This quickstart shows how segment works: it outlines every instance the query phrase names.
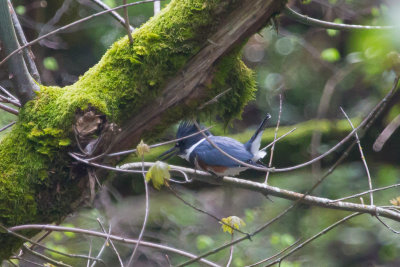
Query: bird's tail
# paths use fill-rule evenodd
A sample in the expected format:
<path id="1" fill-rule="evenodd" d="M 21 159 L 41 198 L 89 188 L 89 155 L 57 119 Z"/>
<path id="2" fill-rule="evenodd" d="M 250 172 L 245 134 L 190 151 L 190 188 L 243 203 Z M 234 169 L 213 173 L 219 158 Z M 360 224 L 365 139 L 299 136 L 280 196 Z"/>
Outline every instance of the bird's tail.
<path id="1" fill-rule="evenodd" d="M 254 134 L 250 139 L 245 145 L 248 150 L 253 154 L 257 153 L 259 149 L 261 140 L 261 137 L 267 125 L 268 120 L 272 117 L 271 116 L 269 113 L 267 113 L 264 119 L 259 126 Z"/>

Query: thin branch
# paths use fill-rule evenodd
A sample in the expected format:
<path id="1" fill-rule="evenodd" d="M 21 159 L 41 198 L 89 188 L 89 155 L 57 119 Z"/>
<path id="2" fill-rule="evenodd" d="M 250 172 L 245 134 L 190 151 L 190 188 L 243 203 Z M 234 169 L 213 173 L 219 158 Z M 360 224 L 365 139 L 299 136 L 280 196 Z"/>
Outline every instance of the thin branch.
<path id="1" fill-rule="evenodd" d="M 277 142 L 281 140 L 282 139 L 296 130 L 297 129 L 296 127 L 292 129 L 278 138 L 277 139 L 266 146 L 264 148 L 260 149 L 262 151 L 267 149 L 273 145 Z"/>
<path id="2" fill-rule="evenodd" d="M 39 266 L 43 267 L 43 265 L 39 263 L 34 262 L 30 260 L 25 259 L 19 256 L 15 256 L 11 258 L 15 259 L 19 259 L 18 260 L 26 262 L 30 264 L 30 265 Z"/>
<path id="3" fill-rule="evenodd" d="M 164 142 L 159 143 L 152 145 L 151 145 L 148 147 L 153 148 L 177 142 L 191 137 L 197 135 L 202 132 L 205 132 L 212 128 L 214 126 L 209 126 L 211 127 L 208 127 L 192 134 L 179 138 L 171 140 Z M 136 149 L 132 149 L 130 150 L 122 151 L 114 153 L 106 154 L 103 156 L 112 157 L 119 156 L 129 154 L 136 152 Z M 86 160 L 91 161 L 94 159 L 92 158 Z"/>
<path id="4" fill-rule="evenodd" d="M 396 234 L 400 234 L 400 231 L 398 231 L 394 229 L 387 224 L 380 218 L 379 217 L 378 215 L 374 216 L 377 218 L 379 222 L 385 226 L 385 227 L 391 231 Z"/>
<path id="5" fill-rule="evenodd" d="M 348 151 L 357 143 L 354 142 L 338 160 L 317 182 L 309 191 L 304 194 L 299 193 L 272 186 L 266 185 L 263 183 L 258 183 L 247 180 L 224 176 L 221 180 L 226 184 L 232 185 L 236 187 L 248 189 L 250 190 L 268 194 L 274 196 L 291 200 L 300 200 L 306 204 L 328 208 L 366 213 L 374 215 L 377 211 L 380 215 L 400 222 L 400 214 L 396 213 L 384 208 L 368 205 L 363 205 L 354 203 L 337 201 L 308 195 L 329 175 L 333 172 L 333 171 L 344 159 L 348 155 Z M 211 174 L 201 171 L 173 165 L 169 165 L 172 170 L 179 169 L 189 174 L 195 174 L 196 180 L 200 176 L 208 177 L 211 182 L 214 178 Z M 130 163 L 129 168 L 136 168 L 142 163 Z M 151 166 L 155 163 L 146 162 L 143 164 L 147 167 Z M 394 185 L 389 187 L 374 189 L 376 191 L 387 189 L 395 186 Z"/>
<path id="6" fill-rule="evenodd" d="M 101 259 L 97 259 L 92 257 L 87 257 L 86 255 L 70 254 L 66 253 L 56 250 L 52 249 L 30 239 L 20 234 L 13 232 L 15 231 L 10 229 L 12 228 L 7 228 L 1 224 L 0 225 L 0 229 L 1 229 L 7 233 L 27 242 L 29 242 L 49 251 L 53 252 L 60 255 L 72 258 L 74 258 L 89 259 L 99 261 L 103 263 L 104 265 L 104 263 Z"/>
<path id="7" fill-rule="evenodd" d="M 160 4 L 161 6 L 160 0 L 156 0 L 155 2 L 154 0 L 154 7 L 153 5 L 154 11 L 154 15 L 155 15 L 160 12 L 161 8 Z"/>
<path id="8" fill-rule="evenodd" d="M 130 30 L 130 26 L 129 19 L 128 10 L 126 6 L 123 8 L 124 14 L 125 24 L 125 28 L 127 32 L 128 37 L 131 45 L 132 44 L 134 43 L 133 38 Z M 123 4 L 125 5 L 127 4 L 127 0 L 123 0 Z"/>
<path id="9" fill-rule="evenodd" d="M 121 267 L 124 267 L 124 265 L 120 255 L 113 242 L 110 238 L 109 238 L 110 234 L 109 232 L 107 239 L 109 239 L 110 243 L 114 251 L 115 252 L 118 259 Z M 103 225 L 99 218 L 97 218 L 97 220 L 103 232 L 106 233 L 105 227 Z"/>
<path id="10" fill-rule="evenodd" d="M 231 88 L 227 88 L 229 89 L 225 90 L 214 97 L 210 100 L 204 103 L 199 107 L 198 106 L 198 110 L 201 110 L 208 105 L 215 103 L 217 103 L 219 98 L 223 96 L 231 90 L 233 89 Z"/>
<path id="11" fill-rule="evenodd" d="M 41 83 L 40 76 L 38 70 L 34 61 L 34 55 L 30 48 L 27 48 L 23 50 L 24 56 L 25 61 L 27 65 L 27 67 L 32 77 L 39 83 Z M 22 28 L 19 21 L 15 11 L 10 0 L 8 0 L 10 11 L 11 16 L 14 26 L 19 42 L 23 45 L 27 44 L 27 41 Z"/>
<path id="12" fill-rule="evenodd" d="M 347 216 L 333 224 L 323 230 L 315 235 L 311 237 L 297 246 L 295 248 L 285 255 L 279 258 L 265 266 L 266 267 L 268 267 L 278 263 L 289 256 L 295 252 L 308 244 L 319 237 L 323 235 L 337 226 L 356 216 L 360 215 L 362 213 L 354 213 L 348 216 Z"/>
<path id="13" fill-rule="evenodd" d="M 372 183 L 370 174 L 369 169 L 367 164 L 359 138 L 357 132 L 355 132 L 355 136 L 356 140 L 360 153 L 362 162 L 363 162 L 366 171 L 368 182 L 369 187 L 370 193 L 369 191 L 370 197 L 370 205 L 374 205 L 372 187 Z M 344 115 L 348 121 L 354 131 L 354 126 L 350 119 L 344 110 L 340 107 L 341 110 Z"/>
<path id="14" fill-rule="evenodd" d="M 334 92 L 338 84 L 348 75 L 355 69 L 355 64 L 351 64 L 344 67 L 334 72 L 334 73 L 326 82 L 321 95 L 317 112 L 316 119 L 320 119 L 325 117 L 330 104 L 331 99 Z M 314 130 L 311 139 L 311 158 L 317 157 L 318 153 L 318 149 L 320 146 L 322 134 L 320 130 Z M 312 166 L 312 173 L 316 175 L 320 173 L 321 166 L 321 162 L 315 162 Z"/>
<path id="15" fill-rule="evenodd" d="M 91 257 L 92 249 L 92 242 L 93 244 L 92 239 L 90 239 L 89 248 L 88 257 Z M 90 262 L 91 264 L 90 258 L 88 258 L 86 266 L 89 267 L 90 267 Z"/>
<path id="16" fill-rule="evenodd" d="M 35 82 L 29 73 L 22 54 L 18 54 L 12 57 L 18 49 L 18 51 L 22 50 L 18 42 L 14 28 L 11 18 L 9 6 L 7 1 L 3 0 L 4 1 L 0 1 L 0 38 L 6 55 L 9 55 L 5 58 L 12 58 L 8 65 L 8 69 L 16 88 L 16 93 L 21 103 L 24 104 L 35 96 L 34 91 L 39 91 L 39 86 Z"/>
<path id="17" fill-rule="evenodd" d="M 232 261 L 233 257 L 234 249 L 234 245 L 232 244 L 230 248 L 230 250 L 228 262 L 227 261 L 226 267 L 229 267 Z M 232 233 L 231 236 L 231 243 L 234 239 L 234 233 Z"/>
<path id="18" fill-rule="evenodd" d="M 391 136 L 398 128 L 400 125 L 400 115 L 397 115 L 385 128 L 381 133 L 376 140 L 373 145 L 373 149 L 375 152 L 379 152 L 382 148 L 386 142 Z"/>
<path id="19" fill-rule="evenodd" d="M 109 239 L 109 238 L 111 231 L 111 225 L 109 225 L 109 228 L 108 235 L 103 244 L 103 245 L 100 250 L 96 258 L 99 259 L 100 259 L 102 254 L 104 251 L 106 246 L 107 246 Z M 96 265 L 97 261 L 94 261 L 92 265 L 90 266 L 93 267 Z"/>
<path id="20" fill-rule="evenodd" d="M 19 113 L 19 111 L 4 104 L 0 103 L 0 109 L 1 109 L 8 112 L 9 113 L 16 115 L 20 114 Z"/>
<path id="21" fill-rule="evenodd" d="M 70 232 L 82 234 L 91 236 L 95 236 L 105 238 L 109 237 L 109 239 L 129 244 L 136 244 L 138 240 L 130 239 L 114 235 L 110 235 L 103 233 L 95 231 L 77 228 L 51 225 L 29 224 L 27 225 L 20 225 L 9 228 L 9 231 L 15 232 L 17 231 L 33 229 L 38 230 L 48 230 L 60 232 Z M 168 246 L 160 244 L 145 241 L 141 241 L 141 245 L 143 246 L 155 248 L 171 252 L 190 258 L 195 258 L 196 255 Z M 219 265 L 207 260 L 200 260 L 201 262 L 206 264 L 210 266 L 219 267 Z"/>
<path id="22" fill-rule="evenodd" d="M 110 14 L 112 16 L 123 26 L 125 27 L 125 19 L 118 14 L 117 12 L 113 11 L 111 11 Z M 94 3 L 100 7 L 105 10 L 110 10 L 111 8 L 107 5 L 101 1 L 99 0 L 89 0 Z M 130 24 L 129 27 L 129 28 L 131 32 L 134 30 L 134 26 L 133 28 Z"/>
<path id="23" fill-rule="evenodd" d="M 400 28 L 397 26 L 374 26 L 360 25 L 346 24 L 334 23 L 316 19 L 301 14 L 286 6 L 283 12 L 284 14 L 293 19 L 297 21 L 306 25 L 317 27 L 320 27 L 328 29 L 341 30 L 349 31 L 368 30 L 394 30 Z"/>
<path id="24" fill-rule="evenodd" d="M 371 192 L 375 192 L 389 189 L 393 188 L 398 187 L 400 186 L 400 182 L 399 184 L 396 184 L 379 188 L 376 188 L 372 190 L 369 190 L 359 193 L 349 196 L 333 200 L 330 202 L 336 202 L 340 201 L 357 197 L 362 196 Z"/>
<path id="25" fill-rule="evenodd" d="M 277 139 L 277 135 L 279 128 L 281 116 L 282 110 L 282 94 L 279 94 L 279 112 L 277 124 L 275 129 L 274 138 L 273 144 L 270 151 L 270 157 L 268 167 L 271 168 L 272 164 L 273 157 L 275 145 Z M 268 170 L 265 177 L 265 179 L 264 183 L 267 185 L 270 172 Z"/>
<path id="26" fill-rule="evenodd" d="M 15 101 L 14 99 L 9 98 L 2 95 L 0 95 L 0 101 L 4 103 L 9 103 L 17 107 L 21 107 L 21 103 L 20 105 L 19 101 Z"/>
<path id="27" fill-rule="evenodd" d="M 75 21 L 71 23 L 61 27 L 38 38 L 29 42 L 25 45 L 13 51 L 0 62 L 0 66 L 10 59 L 9 58 L 20 51 L 26 47 L 30 46 L 47 37 L 74 26 L 86 21 L 87 21 L 98 16 L 109 13 L 116 10 L 131 6 L 138 5 L 145 3 L 149 3 L 157 0 L 143 0 L 141 1 L 136 2 L 132 3 L 129 3 L 125 5 L 120 5 L 120 6 L 96 13 L 87 17 Z"/>
<path id="28" fill-rule="evenodd" d="M 113 167 L 100 164 L 96 163 L 90 162 L 88 160 L 81 158 L 75 154 L 70 152 L 68 154 L 72 157 L 78 161 L 87 165 L 96 167 L 108 170 L 120 172 L 131 173 L 142 173 L 142 171 L 129 170 L 121 169 Z"/>
<path id="29" fill-rule="evenodd" d="M 246 266 L 247 267 L 253 267 L 255 266 L 271 260 L 272 259 L 277 257 L 281 255 L 293 247 L 301 241 L 301 239 L 299 239 L 292 244 L 281 251 L 267 258 L 253 264 Z"/>
<path id="30" fill-rule="evenodd" d="M 1 86 L 0 85 L 0 90 L 2 91 L 16 102 L 19 102 L 18 98 L 17 98 L 13 95 L 7 90 L 3 87 Z"/>
<path id="31" fill-rule="evenodd" d="M 394 80 L 393 85 L 391 89 L 386 95 L 373 109 L 364 119 L 360 124 L 360 125 L 353 130 L 343 139 L 337 144 L 333 147 L 321 155 L 307 162 L 290 167 L 277 169 L 279 168 L 274 169 L 273 172 L 283 172 L 290 171 L 304 167 L 309 165 L 325 157 L 331 153 L 336 150 L 351 138 L 354 133 L 361 129 L 367 129 L 376 117 L 383 109 L 387 103 L 392 97 L 398 85 L 399 77 L 397 76 Z"/>
<path id="32" fill-rule="evenodd" d="M 12 122 L 5 126 L 1 128 L 0 127 L 0 132 L 1 132 L 7 129 L 15 124 L 17 122 L 13 121 L 15 122 Z"/>
<path id="33" fill-rule="evenodd" d="M 24 251 L 33 255 L 36 257 L 41 259 L 45 261 L 53 264 L 56 266 L 68 267 L 72 267 L 73 266 L 64 263 L 60 261 L 58 261 L 46 256 L 31 249 L 24 244 L 22 248 L 23 250 Z"/>
<path id="34" fill-rule="evenodd" d="M 245 235 L 249 235 L 249 234 L 238 229 L 222 221 L 221 219 L 214 215 L 191 204 L 180 196 L 179 195 L 170 185 L 167 185 L 167 187 L 171 192 L 172 194 L 186 205 L 195 210 L 201 213 L 205 214 L 214 219 L 218 222 L 225 225 L 233 230 Z"/>
<path id="35" fill-rule="evenodd" d="M 147 223 L 149 212 L 149 195 L 148 184 L 147 184 L 145 172 L 144 167 L 144 157 L 142 154 L 142 170 L 143 180 L 145 188 L 145 214 L 143 223 L 141 231 L 138 238 L 138 241 L 135 246 L 132 254 L 130 258 L 127 266 L 131 266 L 131 263 L 133 263 L 135 255 L 136 252 L 139 246 L 143 236 Z"/>

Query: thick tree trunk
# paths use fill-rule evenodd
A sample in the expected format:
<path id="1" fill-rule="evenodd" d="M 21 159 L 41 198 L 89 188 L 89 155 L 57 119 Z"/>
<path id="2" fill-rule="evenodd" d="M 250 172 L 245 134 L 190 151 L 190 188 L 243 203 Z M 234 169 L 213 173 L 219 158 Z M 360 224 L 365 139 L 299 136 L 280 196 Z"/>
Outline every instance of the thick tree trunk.
<path id="1" fill-rule="evenodd" d="M 42 86 L 36 98 L 25 105 L 21 111 L 18 122 L 0 144 L 0 223 L 6 226 L 30 223 L 48 223 L 59 221 L 78 207 L 87 194 L 88 186 L 86 166 L 75 163 L 67 152 L 78 150 L 74 135 L 78 132 L 83 146 L 87 145 L 87 152 L 93 156 L 110 149 L 125 149 L 133 145 L 144 136 L 154 136 L 173 122 L 198 112 L 196 107 L 228 88 L 233 88 L 218 104 L 209 106 L 201 112 L 216 112 L 227 119 L 239 115 L 243 107 L 252 97 L 255 86 L 251 71 L 239 60 L 239 49 L 244 40 L 265 25 L 273 15 L 279 13 L 286 1 L 282 0 L 174 0 L 159 14 L 133 33 L 134 43 L 130 44 L 127 36 L 116 42 L 107 52 L 98 64 L 93 67 L 74 84 L 63 88 Z M 0 232 L 0 259 L 8 258 L 13 250 L 18 249 L 22 241 Z M 94 150 L 92 145 L 97 135 L 101 137 L 99 146 Z M 23 233 L 30 236 L 35 233 Z"/>

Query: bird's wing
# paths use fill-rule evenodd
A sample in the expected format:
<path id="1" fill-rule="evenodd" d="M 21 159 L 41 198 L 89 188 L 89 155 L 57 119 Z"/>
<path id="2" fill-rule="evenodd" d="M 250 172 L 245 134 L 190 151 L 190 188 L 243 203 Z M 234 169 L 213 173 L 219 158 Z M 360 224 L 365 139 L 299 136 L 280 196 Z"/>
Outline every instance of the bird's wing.
<path id="1" fill-rule="evenodd" d="M 191 158 L 199 160 L 204 163 L 211 166 L 216 166 L 237 167 L 241 165 L 235 161 L 224 155 L 217 149 L 213 146 L 205 139 L 193 152 Z M 213 137 L 209 137 L 212 142 L 224 151 L 230 155 L 243 162 L 250 163 L 253 156 L 250 152 L 246 150 L 245 146 L 241 143 L 231 138 L 227 137 L 211 136 Z"/>

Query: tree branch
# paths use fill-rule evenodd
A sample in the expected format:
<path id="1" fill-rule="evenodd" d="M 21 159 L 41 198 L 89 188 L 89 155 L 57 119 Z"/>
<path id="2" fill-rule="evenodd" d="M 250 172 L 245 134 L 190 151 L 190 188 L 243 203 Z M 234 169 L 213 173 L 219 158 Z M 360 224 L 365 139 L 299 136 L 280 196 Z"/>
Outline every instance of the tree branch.
<path id="1" fill-rule="evenodd" d="M 303 15 L 286 6 L 284 10 L 284 14 L 293 19 L 303 24 L 311 26 L 320 27 L 328 29 L 343 30 L 349 31 L 368 30 L 394 30 L 399 28 L 400 27 L 392 26 L 376 26 L 358 25 L 346 24 L 334 23 L 320 20 Z"/>
<path id="2" fill-rule="evenodd" d="M 8 68 L 15 86 L 15 92 L 18 98 L 22 104 L 24 104 L 35 96 L 34 91 L 39 91 L 39 86 L 35 83 L 33 79 L 30 75 L 24 60 L 22 54 L 18 54 L 13 56 L 8 64 Z M 8 5 L 8 1 L 2 0 L 4 1 L 0 1 L 0 38 L 5 50 L 5 55 L 9 55 L 15 50 L 20 48 L 12 22 Z"/>
<path id="3" fill-rule="evenodd" d="M 264 26 L 269 19 L 283 8 L 284 1 L 262 0 L 244 0 L 240 2 L 241 8 L 237 8 L 227 16 L 217 32 L 207 39 L 216 41 L 218 42 L 208 42 L 204 46 L 185 66 L 181 72 L 184 75 L 178 75 L 170 80 L 158 97 L 145 104 L 139 113 L 132 117 L 123 128 L 123 130 L 117 137 L 113 151 L 121 150 L 125 147 L 129 147 L 138 142 L 143 133 L 151 129 L 162 120 L 162 118 L 166 111 L 180 104 L 186 103 L 204 93 L 213 76 L 213 67 L 218 60 L 236 46 L 242 42 L 249 36 L 257 32 L 260 28 Z"/>
<path id="4" fill-rule="evenodd" d="M 34 56 L 32 51 L 30 47 L 27 48 L 23 50 L 24 56 L 27 66 L 28 69 L 32 77 L 39 83 L 41 83 L 40 75 L 39 74 L 38 70 L 34 61 Z M 16 32 L 19 40 L 22 45 L 26 45 L 27 41 L 17 16 L 10 0 L 8 0 L 10 11 L 11 16 L 14 26 Z"/>

